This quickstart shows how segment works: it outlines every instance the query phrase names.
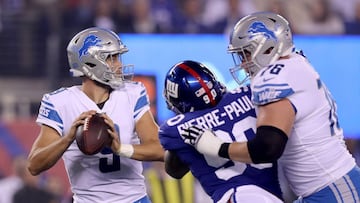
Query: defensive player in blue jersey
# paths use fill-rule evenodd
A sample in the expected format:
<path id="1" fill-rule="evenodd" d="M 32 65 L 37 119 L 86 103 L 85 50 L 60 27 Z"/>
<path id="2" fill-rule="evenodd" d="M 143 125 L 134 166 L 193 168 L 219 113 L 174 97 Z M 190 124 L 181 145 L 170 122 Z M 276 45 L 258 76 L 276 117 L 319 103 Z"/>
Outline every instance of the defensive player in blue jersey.
<path id="1" fill-rule="evenodd" d="M 216 79 L 214 74 L 203 64 L 193 61 L 183 61 L 173 66 L 168 72 L 165 79 L 165 84 L 164 95 L 169 108 L 177 114 L 175 117 L 171 118 L 160 127 L 159 135 L 161 143 L 166 150 L 166 157 L 165 161 L 166 171 L 172 176 L 176 178 L 180 178 L 190 170 L 206 192 L 217 203 L 240 202 L 244 203 L 265 202 L 282 202 L 282 196 L 278 180 L 276 162 L 264 164 L 246 164 L 212 156 L 203 155 L 199 153 L 191 146 L 183 141 L 180 135 L 181 131 L 192 125 L 198 125 L 204 128 L 211 128 L 216 135 L 225 142 L 240 141 L 248 140 L 253 138 L 255 134 L 256 119 L 255 110 L 250 98 L 251 92 L 248 86 L 241 87 L 232 91 L 227 92 L 225 87 Z"/>
<path id="2" fill-rule="evenodd" d="M 69 63 L 73 77 L 82 77 L 82 84 L 60 89 L 44 95 L 41 104 L 36 122 L 41 126 L 40 134 L 34 143 L 28 158 L 29 165 L 28 169 L 34 176 L 50 168 L 62 157 L 71 186 L 74 202 L 81 203 L 95 202 L 130 203 L 149 203 L 143 172 L 142 161 L 163 161 L 164 153 L 158 138 L 158 127 L 151 112 L 147 93 L 143 83 L 131 81 L 133 74 L 133 67 L 122 63 L 121 56 L 129 50 L 115 33 L 109 30 L 94 27 L 83 30 L 74 36 L 67 46 Z M 94 155 L 85 155 L 79 149 L 75 141 L 75 133 L 77 126 L 84 124 L 84 119 L 96 113 L 101 113 L 109 127 L 109 132 L 112 138 L 111 146 Z"/>
<path id="3" fill-rule="evenodd" d="M 273 162 L 277 160 L 292 190 L 300 198 L 295 202 L 318 203 L 347 203 L 360 202 L 360 170 L 345 144 L 343 132 L 338 120 L 336 103 L 329 91 L 314 68 L 303 54 L 294 51 L 291 29 L 287 20 L 278 14 L 267 12 L 261 12 L 248 15 L 243 18 L 236 24 L 230 38 L 229 51 L 233 56 L 236 67 L 230 69 L 234 77 L 239 83 L 243 82 L 238 73 L 244 70 L 250 80 L 252 92 L 252 100 L 257 110 L 257 122 L 255 138 L 247 142 L 225 143 L 212 134 L 209 130 L 203 131 L 196 126 L 184 133 L 184 139 L 192 138 L 187 143 L 193 143 L 199 152 L 209 155 L 224 157 L 247 163 L 262 163 Z"/>

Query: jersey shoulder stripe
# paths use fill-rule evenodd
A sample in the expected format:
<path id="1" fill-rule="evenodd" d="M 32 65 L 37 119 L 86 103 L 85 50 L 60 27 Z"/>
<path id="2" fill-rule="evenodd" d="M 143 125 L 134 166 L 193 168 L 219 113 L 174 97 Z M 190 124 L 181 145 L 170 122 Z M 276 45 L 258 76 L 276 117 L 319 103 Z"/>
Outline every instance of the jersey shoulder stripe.
<path id="1" fill-rule="evenodd" d="M 116 91 L 120 92 L 119 93 L 124 91 L 127 93 L 131 107 L 133 108 L 134 115 L 133 116 L 134 119 L 137 120 L 148 110 L 150 109 L 150 101 L 145 86 L 140 82 L 126 82 L 125 84 L 124 82 L 124 87 Z"/>

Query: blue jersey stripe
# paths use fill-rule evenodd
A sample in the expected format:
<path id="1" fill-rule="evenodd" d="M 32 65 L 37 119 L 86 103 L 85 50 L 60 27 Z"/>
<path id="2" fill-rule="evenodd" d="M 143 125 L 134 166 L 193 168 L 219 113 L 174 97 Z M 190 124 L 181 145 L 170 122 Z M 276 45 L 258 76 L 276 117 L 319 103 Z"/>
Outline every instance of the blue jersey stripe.
<path id="1" fill-rule="evenodd" d="M 271 84 L 256 85 L 255 85 L 253 89 L 261 88 L 268 87 L 285 87 L 290 85 L 286 84 L 273 84 L 269 83 Z"/>
<path id="2" fill-rule="evenodd" d="M 47 102 L 43 100 L 41 102 L 45 105 L 52 107 L 53 107 L 55 106 L 51 103 Z"/>
<path id="3" fill-rule="evenodd" d="M 145 106 L 149 104 L 149 102 L 147 97 L 145 94 L 139 98 L 135 106 L 134 111 L 135 112 L 139 110 Z"/>

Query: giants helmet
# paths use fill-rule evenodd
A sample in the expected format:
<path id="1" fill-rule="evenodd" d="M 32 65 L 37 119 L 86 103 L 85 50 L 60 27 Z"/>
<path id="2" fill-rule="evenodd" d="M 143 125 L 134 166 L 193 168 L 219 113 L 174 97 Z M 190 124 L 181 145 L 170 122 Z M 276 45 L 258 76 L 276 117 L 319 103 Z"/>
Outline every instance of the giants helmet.
<path id="1" fill-rule="evenodd" d="M 230 71 L 234 79 L 240 84 L 241 84 L 249 78 L 254 76 L 264 67 L 266 67 L 280 58 L 280 57 L 289 55 L 294 49 L 292 34 L 287 20 L 281 16 L 277 14 L 269 12 L 258 12 L 244 17 L 236 24 L 230 36 L 230 42 L 228 48 L 228 52 L 232 54 L 235 65 Z M 239 78 L 239 76 L 243 77 L 243 68 L 246 72 L 246 78 L 244 79 Z"/>
<path id="2" fill-rule="evenodd" d="M 164 96 L 169 109 L 173 111 L 178 114 L 183 113 L 190 112 L 207 108 L 215 106 L 219 102 L 226 90 L 225 86 L 220 82 L 216 78 L 214 74 L 204 65 L 200 63 L 193 61 L 187 60 L 189 61 L 183 61 L 176 64 L 170 69 L 166 75 L 164 86 Z"/>
<path id="3" fill-rule="evenodd" d="M 123 65 L 120 56 L 128 51 L 127 47 L 122 42 L 118 36 L 114 32 L 100 28 L 94 27 L 86 29 L 75 35 L 68 45 L 67 49 L 69 65 L 70 65 L 70 72 L 73 77 L 78 77 L 85 76 L 100 83 L 110 86 L 112 88 L 117 88 L 121 85 L 123 81 L 131 80 L 133 76 L 133 65 Z M 122 65 L 119 71 L 119 67 L 113 67 L 106 62 L 106 58 L 116 56 Z"/>

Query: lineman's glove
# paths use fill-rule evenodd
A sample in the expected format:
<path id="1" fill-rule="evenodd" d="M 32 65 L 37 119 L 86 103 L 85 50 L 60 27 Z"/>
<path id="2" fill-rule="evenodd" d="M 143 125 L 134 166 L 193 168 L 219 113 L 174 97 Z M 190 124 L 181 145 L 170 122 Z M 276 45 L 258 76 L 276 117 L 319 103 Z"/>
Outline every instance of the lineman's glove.
<path id="1" fill-rule="evenodd" d="M 194 146 L 197 151 L 205 155 L 216 156 L 218 156 L 218 152 L 221 146 L 224 142 L 217 137 L 216 136 L 214 132 L 209 129 L 202 129 L 201 127 L 197 126 L 191 126 L 188 128 L 183 130 L 182 134 L 181 132 L 181 137 L 183 138 L 184 142 L 190 145 Z"/>

